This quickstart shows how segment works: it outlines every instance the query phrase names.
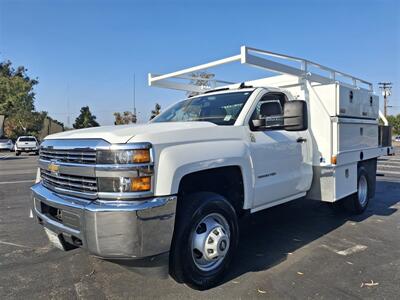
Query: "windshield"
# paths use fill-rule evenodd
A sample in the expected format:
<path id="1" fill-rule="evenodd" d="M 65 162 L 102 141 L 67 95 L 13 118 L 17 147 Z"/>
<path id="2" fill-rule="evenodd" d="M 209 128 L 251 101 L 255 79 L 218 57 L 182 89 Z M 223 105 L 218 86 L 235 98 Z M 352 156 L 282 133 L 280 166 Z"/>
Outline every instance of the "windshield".
<path id="1" fill-rule="evenodd" d="M 252 91 L 247 91 L 245 92 L 240 92 L 228 93 L 213 95 L 205 95 L 198 97 L 189 99 L 179 102 L 168 109 L 155 118 L 152 122 L 179 122 L 202 121 L 208 121 L 218 125 L 233 125 L 250 95 L 251 95 Z"/>
<path id="2" fill-rule="evenodd" d="M 18 140 L 21 142 L 36 142 L 36 139 L 32 137 L 22 137 Z"/>

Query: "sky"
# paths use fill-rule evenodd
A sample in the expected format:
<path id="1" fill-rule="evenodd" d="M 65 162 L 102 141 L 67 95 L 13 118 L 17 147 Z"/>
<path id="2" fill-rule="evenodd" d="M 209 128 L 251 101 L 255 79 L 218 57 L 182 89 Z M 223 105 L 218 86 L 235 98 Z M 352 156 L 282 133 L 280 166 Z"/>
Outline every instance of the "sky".
<path id="1" fill-rule="evenodd" d="M 113 111 L 133 110 L 133 78 L 135 73 L 136 100 L 139 122 L 146 122 L 156 101 L 164 108 L 185 97 L 186 93 L 148 86 L 146 77 L 149 72 L 159 74 L 170 72 L 232 55 L 239 54 L 240 46 L 244 45 L 305 58 L 353 75 L 374 83 L 387 80 L 393 83 L 393 89 L 389 104 L 389 113 L 394 114 L 400 113 L 400 0 L 327 0 L 313 1 L 307 0 L 249 1 L 150 1 L 26 0 L 0 0 L 0 60 L 11 60 L 15 66 L 24 65 L 28 70 L 29 76 L 39 79 L 39 83 L 35 88 L 37 110 L 48 111 L 50 116 L 68 125 L 72 125 L 82 106 L 88 105 L 102 126 L 114 123 Z M 253 74 L 240 65 L 229 68 L 220 68 L 215 70 L 216 77 L 240 82 L 245 80 L 263 77 L 263 70 L 254 70 Z"/>

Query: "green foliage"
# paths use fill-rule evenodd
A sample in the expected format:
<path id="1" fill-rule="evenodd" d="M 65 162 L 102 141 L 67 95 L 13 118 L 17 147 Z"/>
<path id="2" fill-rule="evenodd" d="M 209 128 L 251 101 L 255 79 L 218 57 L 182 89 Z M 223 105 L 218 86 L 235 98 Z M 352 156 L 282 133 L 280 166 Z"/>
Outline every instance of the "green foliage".
<path id="1" fill-rule="evenodd" d="M 96 127 L 100 126 L 98 122 L 96 120 L 96 116 L 92 115 L 88 106 L 83 106 L 80 111 L 80 115 L 76 118 L 75 122 L 73 125 L 74 128 L 77 129 L 92 127 Z"/>
<path id="2" fill-rule="evenodd" d="M 39 82 L 35 79 L 31 79 L 26 73 L 27 69 L 21 66 L 16 69 L 13 68 L 10 61 L 0 62 L 0 114 L 4 114 L 6 117 L 22 111 L 34 111 L 34 104 L 35 94 L 33 91 L 33 87 Z"/>
<path id="3" fill-rule="evenodd" d="M 400 114 L 396 115 L 397 116 L 391 115 L 387 116 L 387 119 L 389 123 L 393 128 L 393 133 L 396 134 L 400 134 Z"/>
<path id="4" fill-rule="evenodd" d="M 0 62 L 0 114 L 5 115 L 4 130 L 5 135 L 11 139 L 15 139 L 20 135 L 33 135 L 37 136 L 40 130 L 47 113 L 43 112 L 34 112 L 34 106 L 35 94 L 33 90 L 34 86 L 38 84 L 38 79 L 31 79 L 27 74 L 27 69 L 22 66 L 18 67 L 15 69 L 10 61 L 6 61 L 4 62 Z"/>
<path id="5" fill-rule="evenodd" d="M 156 102 L 155 107 L 151 112 L 150 120 L 151 120 L 156 117 L 156 116 L 160 114 L 161 110 L 161 105 L 157 103 Z"/>
<path id="6" fill-rule="evenodd" d="M 136 115 L 131 112 L 127 111 L 123 112 L 123 114 L 116 112 L 114 114 L 115 120 L 114 124 L 117 125 L 129 124 L 138 122 L 137 121 L 137 119 Z"/>

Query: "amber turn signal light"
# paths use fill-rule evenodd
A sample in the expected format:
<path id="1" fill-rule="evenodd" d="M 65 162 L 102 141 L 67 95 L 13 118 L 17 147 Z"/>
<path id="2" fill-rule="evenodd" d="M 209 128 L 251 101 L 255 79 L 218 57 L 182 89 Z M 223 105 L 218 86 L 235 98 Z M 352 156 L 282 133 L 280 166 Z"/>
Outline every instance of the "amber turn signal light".
<path id="1" fill-rule="evenodd" d="M 149 176 L 145 176 L 147 177 L 137 177 L 132 179 L 131 186 L 131 190 L 132 192 L 145 191 L 149 191 L 151 188 L 151 177 Z"/>
<path id="2" fill-rule="evenodd" d="M 147 149 L 142 149 L 140 150 L 135 150 L 134 152 L 133 159 L 133 163 L 146 163 L 150 162 L 150 151 Z"/>

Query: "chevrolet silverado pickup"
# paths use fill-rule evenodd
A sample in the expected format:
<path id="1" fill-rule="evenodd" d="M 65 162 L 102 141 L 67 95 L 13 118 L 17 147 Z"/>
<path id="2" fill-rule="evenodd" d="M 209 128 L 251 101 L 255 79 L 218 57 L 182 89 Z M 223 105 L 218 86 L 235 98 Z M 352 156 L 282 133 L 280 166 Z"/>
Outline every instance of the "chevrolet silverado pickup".
<path id="1" fill-rule="evenodd" d="M 378 127 L 379 99 L 373 92 L 371 83 L 309 61 L 279 54 L 280 58 L 301 62 L 299 68 L 273 61 L 278 54 L 242 46 L 240 54 L 206 64 L 164 75 L 149 74 L 149 85 L 186 91 L 191 96 L 169 107 L 147 124 L 98 127 L 58 133 L 45 138 L 40 148 L 39 166 L 37 182 L 32 188 L 33 210 L 36 220 L 42 225 L 53 244 L 64 250 L 80 247 L 97 257 L 121 263 L 163 255 L 168 257 L 169 272 L 174 279 L 199 289 L 209 288 L 219 283 L 228 270 L 238 243 L 239 231 L 238 218 L 283 203 L 305 197 L 310 199 L 340 204 L 356 213 L 362 213 L 374 195 L 377 156 L 393 152 L 390 142 L 379 139 L 379 132 L 387 129 Z M 280 75 L 237 83 L 195 76 L 194 72 L 232 62 L 276 72 Z M 326 77 L 310 71 L 311 65 L 329 73 Z M 339 75 L 349 77 L 351 84 L 338 80 Z"/>

